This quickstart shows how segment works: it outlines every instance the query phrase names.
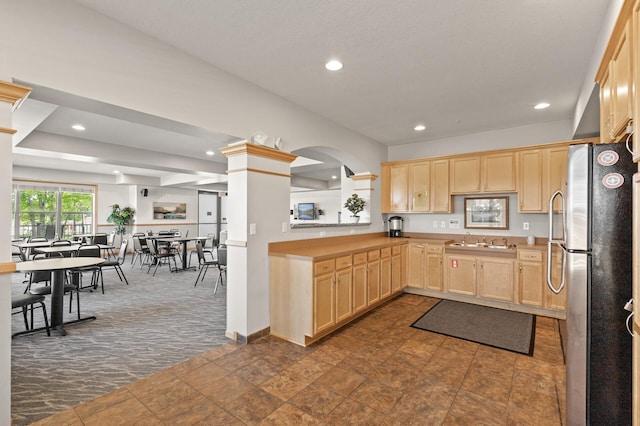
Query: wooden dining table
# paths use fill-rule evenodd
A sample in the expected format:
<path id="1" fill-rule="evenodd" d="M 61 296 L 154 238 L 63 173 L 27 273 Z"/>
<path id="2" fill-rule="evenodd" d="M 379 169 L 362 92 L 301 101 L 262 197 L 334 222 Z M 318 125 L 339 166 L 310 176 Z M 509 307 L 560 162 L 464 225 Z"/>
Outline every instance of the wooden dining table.
<path id="1" fill-rule="evenodd" d="M 97 319 L 95 316 L 86 317 L 75 320 L 64 322 L 64 300 L 64 271 L 70 269 L 98 265 L 106 261 L 104 258 L 96 257 L 60 257 L 31 261 L 20 262 L 16 263 L 16 270 L 22 272 L 46 271 L 51 270 L 51 302 L 50 309 L 51 319 L 50 323 L 52 328 L 62 336 L 66 335 L 64 325 Z M 39 328 L 19 333 L 24 334 L 30 332 L 40 331 L 45 328 Z"/>

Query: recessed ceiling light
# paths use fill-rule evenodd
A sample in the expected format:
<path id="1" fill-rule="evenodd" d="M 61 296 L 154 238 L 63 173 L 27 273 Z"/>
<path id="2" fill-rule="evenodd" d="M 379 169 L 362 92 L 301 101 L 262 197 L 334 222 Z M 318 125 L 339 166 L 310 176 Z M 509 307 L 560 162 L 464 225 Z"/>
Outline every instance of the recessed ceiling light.
<path id="1" fill-rule="evenodd" d="M 340 61 L 336 60 L 331 60 L 325 64 L 325 68 L 328 70 L 333 71 L 337 71 L 342 69 L 343 68 L 343 64 Z"/>
<path id="2" fill-rule="evenodd" d="M 426 126 L 422 124 L 419 124 L 414 127 L 415 132 L 416 131 L 424 131 L 426 128 Z"/>
<path id="3" fill-rule="evenodd" d="M 75 124 L 71 126 L 72 128 L 73 129 L 77 131 L 83 131 L 87 129 L 82 125 L 80 124 Z"/>
<path id="4" fill-rule="evenodd" d="M 211 156 L 213 156 L 215 154 L 213 150 L 208 150 L 207 152 L 206 150 L 206 155 Z"/>
<path id="5" fill-rule="evenodd" d="M 534 109 L 540 110 L 541 109 L 545 109 L 549 107 L 550 105 L 550 104 L 545 102 L 541 102 L 534 106 Z"/>
<path id="6" fill-rule="evenodd" d="M 336 177 L 338 176 L 335 175 L 331 176 L 331 179 L 335 179 L 334 180 L 338 178 Z"/>

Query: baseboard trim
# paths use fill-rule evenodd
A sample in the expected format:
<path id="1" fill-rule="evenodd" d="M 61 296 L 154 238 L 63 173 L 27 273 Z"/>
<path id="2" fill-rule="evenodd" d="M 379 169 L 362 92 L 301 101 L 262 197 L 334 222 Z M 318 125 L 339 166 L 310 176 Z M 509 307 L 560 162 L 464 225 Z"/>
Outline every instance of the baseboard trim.
<path id="1" fill-rule="evenodd" d="M 246 336 L 234 331 L 235 332 L 226 331 L 225 336 L 230 339 L 242 344 L 248 344 L 262 337 L 266 336 L 270 334 L 270 326 L 263 329 L 250 334 L 250 335 Z"/>

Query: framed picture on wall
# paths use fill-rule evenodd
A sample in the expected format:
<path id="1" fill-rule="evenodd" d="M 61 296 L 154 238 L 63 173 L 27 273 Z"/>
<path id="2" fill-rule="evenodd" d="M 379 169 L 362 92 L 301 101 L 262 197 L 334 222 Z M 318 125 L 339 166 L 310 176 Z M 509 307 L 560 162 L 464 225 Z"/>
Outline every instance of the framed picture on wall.
<path id="1" fill-rule="evenodd" d="M 154 219 L 168 219 L 172 220 L 179 219 L 186 219 L 186 203 L 171 203 L 153 202 L 153 215 Z"/>
<path id="2" fill-rule="evenodd" d="M 464 198 L 465 210 L 465 228 L 478 229 L 509 229 L 508 212 L 508 197 L 496 197 L 492 198 Z"/>

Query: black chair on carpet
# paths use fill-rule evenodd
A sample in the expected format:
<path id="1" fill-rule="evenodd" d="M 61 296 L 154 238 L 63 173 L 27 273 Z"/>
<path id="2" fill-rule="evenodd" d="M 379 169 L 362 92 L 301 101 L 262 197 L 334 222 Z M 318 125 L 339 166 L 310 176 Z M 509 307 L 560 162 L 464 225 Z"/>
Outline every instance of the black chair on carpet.
<path id="1" fill-rule="evenodd" d="M 128 285 L 129 285 L 128 281 L 125 276 L 121 266 L 125 261 L 128 243 L 127 239 L 123 240 L 116 260 L 108 260 L 100 265 L 102 273 L 103 274 L 106 269 L 113 268 L 117 273 L 119 277 L 121 282 L 124 281 Z M 102 282 L 102 292 L 104 295 L 104 286 Z"/>
<path id="2" fill-rule="evenodd" d="M 167 261 L 169 266 L 170 272 L 177 271 L 177 265 L 176 261 L 175 252 L 171 251 L 165 251 L 159 252 L 154 243 L 148 244 L 149 252 L 149 256 L 153 259 L 149 266 L 147 273 L 149 273 L 151 267 L 155 264 L 153 276 L 155 276 L 158 268 L 163 262 L 165 260 Z M 174 269 L 171 269 L 171 260 L 173 260 L 174 265 Z"/>
<path id="3" fill-rule="evenodd" d="M 101 265 L 96 265 L 94 266 L 90 266 L 78 268 L 73 268 L 72 273 L 76 275 L 76 277 L 78 284 L 78 289 L 80 290 L 88 288 L 97 289 L 99 280 L 101 281 L 103 287 L 103 280 L 102 276 Z M 101 257 L 101 250 L 99 246 L 95 245 L 83 245 L 78 248 L 75 256 L 82 257 Z M 87 286 L 83 285 L 83 278 L 85 273 L 91 273 L 91 278 L 90 285 Z"/>
<path id="4" fill-rule="evenodd" d="M 20 295 L 12 295 L 12 311 L 12 315 L 22 313 L 24 318 L 26 331 L 33 330 L 34 318 L 33 311 L 39 307 L 43 312 L 45 327 L 48 336 L 50 336 L 50 331 L 46 307 L 44 303 L 45 298 L 43 295 L 27 294 L 22 294 Z M 29 322 L 27 315 L 29 311 L 31 315 L 31 325 Z M 12 334 L 12 338 L 24 333 L 22 332 Z M 20 308 L 20 311 L 14 312 L 13 311 L 19 308 Z M 35 306 L 37 304 L 40 306 Z"/>
<path id="5" fill-rule="evenodd" d="M 226 278 L 227 262 L 227 245 L 219 245 L 217 251 L 217 261 L 218 265 L 219 273 L 214 290 L 214 294 L 217 292 L 218 284 L 224 285 L 223 272 Z"/>
<path id="6" fill-rule="evenodd" d="M 196 241 L 196 252 L 198 256 L 199 264 L 199 272 L 195 282 L 194 287 L 197 286 L 198 281 L 203 281 L 207 271 L 210 266 L 218 267 L 218 262 L 214 260 L 208 260 L 205 258 L 205 254 L 204 250 L 200 241 Z"/>
<path id="7" fill-rule="evenodd" d="M 50 295 L 52 291 L 51 284 L 51 277 L 52 271 L 48 270 L 41 271 L 34 271 L 29 273 L 30 277 L 24 292 L 26 294 L 37 296 L 43 296 Z M 69 314 L 72 310 L 73 300 L 73 293 L 76 292 L 77 314 L 80 319 L 80 302 L 78 286 L 69 281 L 65 276 L 64 293 L 69 293 Z M 34 257 L 34 261 L 45 259 L 47 255 L 39 254 Z M 62 257 L 62 253 L 54 253 L 50 256 L 55 256 Z M 34 284 L 43 284 L 35 287 Z"/>

